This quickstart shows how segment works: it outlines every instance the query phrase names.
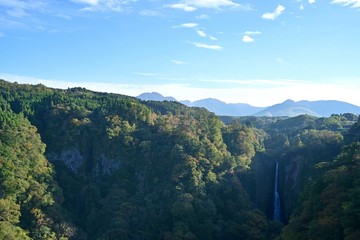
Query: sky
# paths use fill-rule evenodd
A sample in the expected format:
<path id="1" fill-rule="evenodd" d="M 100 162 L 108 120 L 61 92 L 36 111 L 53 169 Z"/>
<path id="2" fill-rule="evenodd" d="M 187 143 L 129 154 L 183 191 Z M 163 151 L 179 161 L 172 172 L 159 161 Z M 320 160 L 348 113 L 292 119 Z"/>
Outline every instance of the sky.
<path id="1" fill-rule="evenodd" d="M 49 87 L 64 88 L 81 86 L 95 91 L 118 93 L 133 96 L 146 92 L 158 92 L 165 96 L 172 96 L 179 100 L 197 100 L 212 97 L 228 103 L 248 103 L 255 106 L 269 106 L 289 99 L 298 100 L 338 100 L 360 105 L 360 0 L 251 0 L 66 0 L 0 0 L 0 78 L 12 82 L 36 84 L 41 83 Z"/>

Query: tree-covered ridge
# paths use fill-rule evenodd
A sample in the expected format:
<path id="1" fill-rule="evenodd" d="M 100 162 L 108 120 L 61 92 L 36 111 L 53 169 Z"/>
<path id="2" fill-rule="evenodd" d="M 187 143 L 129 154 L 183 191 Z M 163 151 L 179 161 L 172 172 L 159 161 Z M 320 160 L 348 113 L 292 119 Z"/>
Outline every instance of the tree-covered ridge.
<path id="1" fill-rule="evenodd" d="M 34 239 L 58 238 L 84 239 L 274 239 L 280 232 L 282 225 L 272 221 L 274 172 L 275 161 L 279 162 L 279 186 L 282 205 L 282 220 L 286 223 L 293 211 L 299 207 L 298 198 L 306 186 L 324 171 L 316 166 L 321 163 L 329 164 L 341 151 L 342 147 L 359 140 L 357 116 L 352 114 L 333 115 L 329 118 L 316 118 L 308 116 L 300 116 L 293 118 L 249 118 L 231 119 L 225 124 L 215 115 L 202 108 L 190 108 L 174 102 L 141 101 L 135 98 L 114 94 L 98 93 L 79 88 L 63 90 L 48 88 L 42 85 L 25 85 L 0 81 L 0 97 L 2 101 L 0 119 L 2 129 L 0 133 L 2 147 L 0 159 L 7 157 L 7 165 L 0 169 L 7 177 L 25 170 L 24 179 L 38 183 L 27 185 L 30 190 L 16 190 L 11 199 L 3 193 L 4 185 L 13 178 L 0 178 L 0 197 L 6 199 L 1 206 L 5 215 L 12 211 L 21 215 L 14 214 L 12 220 L 0 221 L 10 232 Z M 37 192 L 30 202 L 19 202 L 24 192 L 28 193 L 35 184 Z M 27 155 L 36 156 L 36 172 L 30 168 L 29 158 L 16 157 Z M 305 229 L 307 221 L 301 224 Z M 41 137 L 36 133 L 36 127 Z"/>
<path id="2" fill-rule="evenodd" d="M 15 111 L 28 117 L 38 128 L 44 141 L 47 145 L 46 154 L 55 166 L 56 174 L 55 178 L 64 193 L 63 209 L 79 228 L 77 238 L 100 239 L 153 239 L 160 238 L 183 239 L 231 239 L 240 235 L 249 239 L 267 238 L 271 233 L 265 216 L 260 212 L 253 209 L 237 173 L 245 169 L 251 161 L 260 140 L 256 138 L 253 130 L 246 127 L 236 127 L 234 134 L 238 135 L 242 145 L 232 147 L 229 152 L 223 138 L 223 134 L 232 134 L 217 117 L 204 109 L 191 108 L 175 103 L 142 102 L 136 99 L 119 95 L 94 93 L 80 88 L 64 90 L 50 89 L 40 85 L 36 86 L 12 84 L 2 82 L 1 94 Z M 261 227 L 257 226 L 256 222 L 261 222 Z"/>
<path id="3" fill-rule="evenodd" d="M 281 239 L 341 239 L 352 240 L 359 239 L 360 235 L 360 203 L 359 199 L 360 193 L 360 142 L 355 142 L 345 147 L 339 156 L 333 161 L 329 163 L 319 163 L 317 167 L 321 173 L 314 176 L 308 183 L 302 195 L 300 204 L 291 219 L 289 224 L 282 231 Z"/>
<path id="4" fill-rule="evenodd" d="M 73 235 L 72 228 L 62 218 L 61 220 L 56 208 L 55 197 L 56 186 L 53 180 L 53 169 L 51 165 L 44 156 L 45 146 L 41 141 L 36 129 L 24 118 L 22 114 L 14 114 L 2 98 L 0 98 L 0 239 L 67 239 Z"/>

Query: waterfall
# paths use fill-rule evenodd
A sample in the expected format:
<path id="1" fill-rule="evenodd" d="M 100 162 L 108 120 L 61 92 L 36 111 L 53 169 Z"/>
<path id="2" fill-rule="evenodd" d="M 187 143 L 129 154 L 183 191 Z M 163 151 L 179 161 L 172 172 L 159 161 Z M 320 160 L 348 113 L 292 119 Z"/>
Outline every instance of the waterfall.
<path id="1" fill-rule="evenodd" d="M 274 213 L 273 220 L 276 221 L 281 221 L 281 213 L 280 198 L 278 190 L 278 161 L 276 161 L 275 181 L 274 194 Z"/>

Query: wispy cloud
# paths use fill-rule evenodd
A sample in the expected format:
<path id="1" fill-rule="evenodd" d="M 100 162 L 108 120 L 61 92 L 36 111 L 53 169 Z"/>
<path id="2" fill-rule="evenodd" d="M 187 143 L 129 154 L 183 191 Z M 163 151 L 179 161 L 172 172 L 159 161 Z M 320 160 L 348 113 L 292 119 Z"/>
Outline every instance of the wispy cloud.
<path id="1" fill-rule="evenodd" d="M 175 26 L 172 27 L 174 28 L 195 28 L 199 26 L 197 23 L 185 23 Z"/>
<path id="2" fill-rule="evenodd" d="M 316 0 L 308 0 L 309 5 L 310 4 L 312 4 L 316 3 Z"/>
<path id="3" fill-rule="evenodd" d="M 217 9 L 225 7 L 236 7 L 240 5 L 236 3 L 231 0 L 186 0 L 185 2 L 190 5 L 200 8 L 212 8 Z"/>
<path id="4" fill-rule="evenodd" d="M 280 16 L 285 10 L 286 8 L 284 6 L 280 5 L 278 5 L 276 9 L 275 8 L 274 12 L 268 12 L 263 14 L 262 17 L 264 19 L 270 20 L 274 20 Z"/>
<path id="5" fill-rule="evenodd" d="M 83 3 L 93 5 L 95 5 L 99 3 L 99 0 L 73 0 L 73 2 Z"/>
<path id="6" fill-rule="evenodd" d="M 237 8 L 243 10 L 251 10 L 252 8 L 247 4 L 241 4 L 237 3 L 232 0 L 183 0 L 179 2 L 174 4 L 167 5 L 167 7 L 184 10 L 184 11 L 191 12 L 196 10 L 200 8 L 216 9 L 218 10 L 226 8 Z"/>
<path id="7" fill-rule="evenodd" d="M 194 29 L 198 36 L 202 37 L 203 38 L 207 38 L 216 42 L 217 38 L 209 35 L 203 30 L 200 28 L 198 23 L 191 22 L 189 23 L 185 23 L 178 25 L 172 27 L 175 28 L 190 28 Z"/>
<path id="8" fill-rule="evenodd" d="M 245 31 L 244 34 L 247 35 L 259 35 L 262 33 L 259 31 Z"/>
<path id="9" fill-rule="evenodd" d="M 55 16 L 63 19 L 70 20 L 72 19 L 72 17 L 66 14 L 58 14 Z"/>
<path id="10" fill-rule="evenodd" d="M 159 73 L 145 72 L 134 72 L 135 75 L 150 77 L 163 77 L 166 75 L 164 74 Z"/>
<path id="11" fill-rule="evenodd" d="M 360 0 L 334 0 L 330 3 L 335 4 L 340 4 L 344 6 L 351 6 L 353 8 L 360 8 Z"/>
<path id="12" fill-rule="evenodd" d="M 187 12 L 191 12 L 196 10 L 196 8 L 192 6 L 188 5 L 184 3 L 178 3 L 174 4 L 166 5 L 167 7 L 175 9 L 179 9 L 183 10 Z"/>
<path id="13" fill-rule="evenodd" d="M 262 86 L 266 85 L 271 86 L 295 86 L 300 84 L 307 83 L 304 81 L 296 80 L 292 80 L 282 79 L 276 80 L 256 79 L 245 80 L 235 79 L 200 79 L 198 80 L 202 82 L 217 83 L 225 83 L 229 84 L 246 85 Z"/>
<path id="14" fill-rule="evenodd" d="M 208 36 L 210 40 L 217 41 L 218 39 L 217 38 L 212 36 Z"/>
<path id="15" fill-rule="evenodd" d="M 196 29 L 195 30 L 196 32 L 200 37 L 207 38 L 213 41 L 217 41 L 218 39 L 215 37 L 207 34 L 204 30 Z"/>
<path id="16" fill-rule="evenodd" d="M 223 47 L 218 45 L 210 45 L 202 43 L 196 42 L 191 43 L 196 47 L 201 48 L 209 49 L 211 50 L 215 50 L 219 51 L 223 49 Z"/>
<path id="17" fill-rule="evenodd" d="M 187 63 L 181 60 L 173 60 L 175 59 L 171 60 L 171 62 L 177 65 L 183 65 L 187 64 Z"/>
<path id="18" fill-rule="evenodd" d="M 248 35 L 244 35 L 242 39 L 242 41 L 246 43 L 250 43 L 255 41 L 253 38 Z"/>
<path id="19" fill-rule="evenodd" d="M 159 16 L 162 14 L 158 11 L 151 10 L 145 9 L 140 11 L 140 15 L 148 17 L 154 17 Z"/>
<path id="20" fill-rule="evenodd" d="M 21 22 L 13 20 L 8 19 L 1 16 L 0 17 L 0 26 L 7 28 L 21 28 L 25 27 L 25 24 Z"/>
<path id="21" fill-rule="evenodd" d="M 132 2 L 134 2 L 137 0 L 72 0 L 72 2 L 87 5 L 79 10 L 84 11 L 108 11 L 121 12 L 125 10 L 126 6 Z"/>
<path id="22" fill-rule="evenodd" d="M 209 19 L 209 16 L 205 14 L 202 14 L 196 17 L 198 19 Z"/>
<path id="23" fill-rule="evenodd" d="M 205 38 L 207 37 L 207 35 L 204 31 L 200 30 L 197 29 L 196 31 L 199 36 Z"/>
<path id="24" fill-rule="evenodd" d="M 20 18 L 21 17 L 28 16 L 28 12 L 31 11 L 39 12 L 44 11 L 44 10 L 46 6 L 46 1 L 44 0 L 21 0 L 23 1 L 17 0 L 0 0 L 0 7 L 4 7 L 6 14 L 12 17 L 16 17 Z"/>

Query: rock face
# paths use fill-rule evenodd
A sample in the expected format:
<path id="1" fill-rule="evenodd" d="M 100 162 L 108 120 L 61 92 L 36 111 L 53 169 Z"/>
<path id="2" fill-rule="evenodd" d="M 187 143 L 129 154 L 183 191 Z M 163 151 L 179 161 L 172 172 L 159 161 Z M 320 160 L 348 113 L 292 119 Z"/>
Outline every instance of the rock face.
<path id="1" fill-rule="evenodd" d="M 281 190 L 280 196 L 282 200 L 282 210 L 283 214 L 282 215 L 286 222 L 290 216 L 292 211 L 296 205 L 298 196 L 301 192 L 303 188 L 302 182 L 305 182 L 305 179 L 300 179 L 306 177 L 301 175 L 301 163 L 305 161 L 302 156 L 297 156 L 288 161 L 283 161 L 284 167 L 281 173 L 280 178 L 280 183 L 282 191 Z"/>
<path id="2" fill-rule="evenodd" d="M 105 154 L 101 154 L 97 161 L 95 170 L 95 174 L 98 175 L 109 175 L 113 173 L 114 171 L 119 169 L 120 167 L 120 161 L 118 160 L 113 159 L 109 159 Z"/>
<path id="3" fill-rule="evenodd" d="M 306 166 L 306 161 L 304 157 L 299 155 L 286 156 L 279 157 L 278 166 L 278 192 L 281 205 L 280 206 L 278 220 L 281 219 L 282 223 L 287 223 L 288 220 L 297 203 L 297 200 L 304 187 L 304 185 L 308 177 L 308 170 Z M 274 195 L 276 171 L 276 156 L 269 156 L 265 154 L 258 154 L 253 160 L 252 167 L 253 174 L 252 177 L 249 181 L 255 182 L 248 186 L 253 186 L 248 192 L 253 203 L 255 203 L 256 207 L 263 211 L 269 219 L 274 219 L 274 208 L 275 200 Z"/>
<path id="4" fill-rule="evenodd" d="M 53 152 L 47 155 L 47 158 L 52 162 L 61 162 L 72 172 L 78 174 L 81 170 L 81 169 L 85 168 L 86 160 L 81 153 L 79 149 L 76 148 L 72 149 L 65 149 L 60 151 L 60 153 L 55 153 Z M 94 176 L 108 175 L 112 173 L 116 170 L 120 168 L 120 161 L 116 159 L 109 159 L 105 154 L 101 154 L 100 156 L 95 158 L 96 160 L 94 172 Z M 91 156 L 92 159 L 95 156 Z"/>
<path id="5" fill-rule="evenodd" d="M 252 183 L 250 186 L 254 186 L 254 188 L 248 190 L 249 194 L 256 206 L 258 208 L 264 212 L 270 220 L 273 216 L 274 188 L 274 180 L 275 161 L 272 159 L 262 154 L 258 154 L 253 161 L 253 166 L 252 164 L 254 174 L 253 178 L 255 182 L 255 187 Z"/>
<path id="6" fill-rule="evenodd" d="M 73 148 L 75 149 L 67 149 L 61 150 L 60 154 L 57 154 L 53 152 L 49 154 L 47 154 L 47 157 L 49 161 L 54 162 L 59 161 L 64 163 L 72 172 L 77 173 L 78 173 L 81 167 L 83 166 L 84 162 L 84 158 L 80 153 L 79 149 Z"/>

